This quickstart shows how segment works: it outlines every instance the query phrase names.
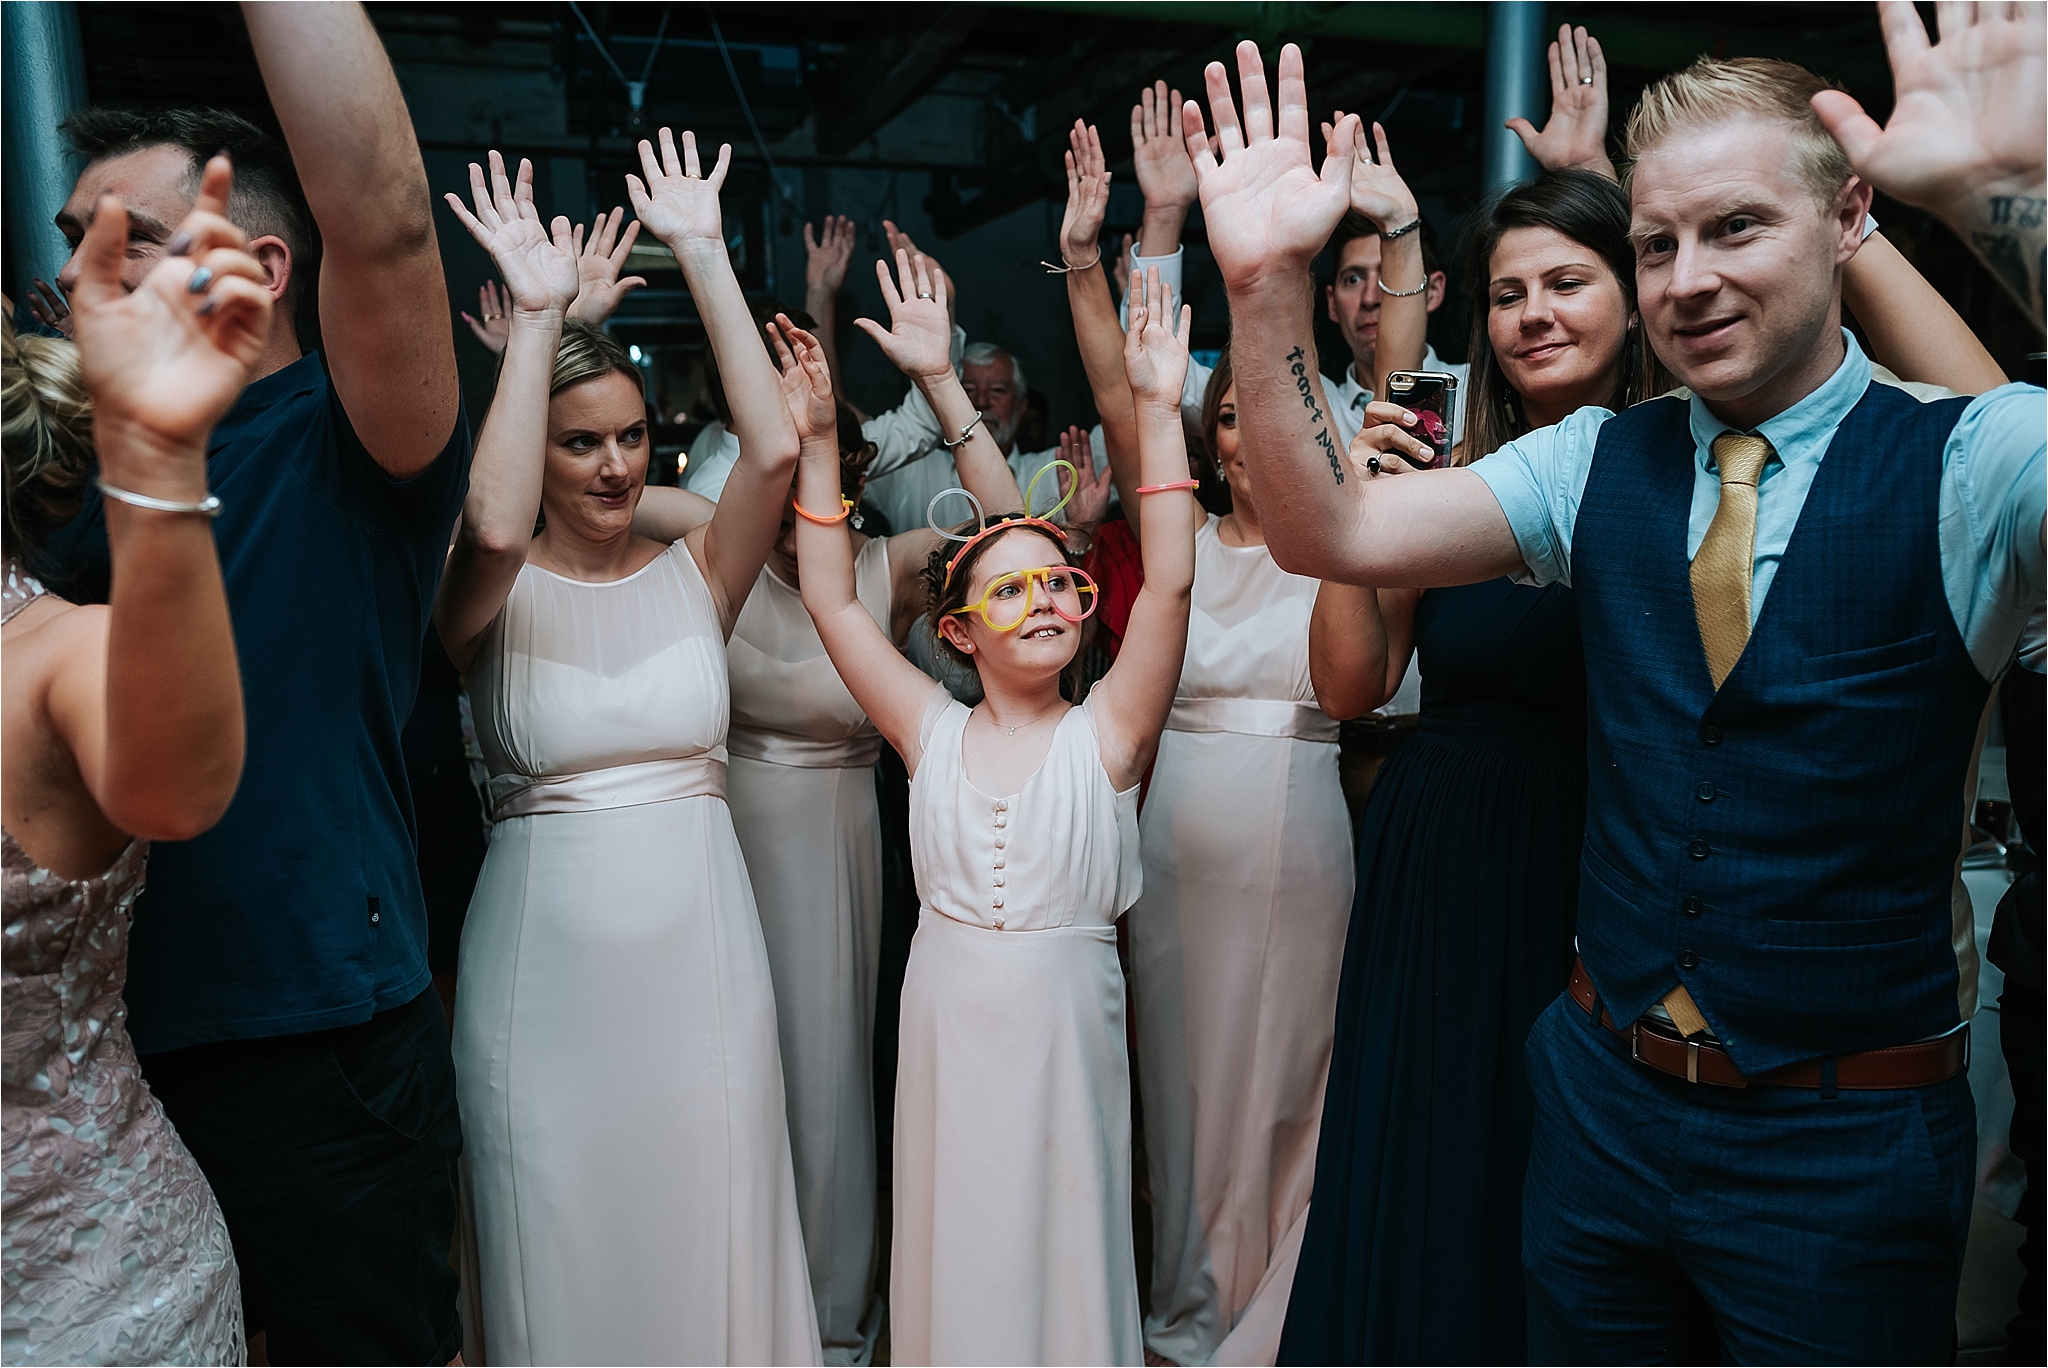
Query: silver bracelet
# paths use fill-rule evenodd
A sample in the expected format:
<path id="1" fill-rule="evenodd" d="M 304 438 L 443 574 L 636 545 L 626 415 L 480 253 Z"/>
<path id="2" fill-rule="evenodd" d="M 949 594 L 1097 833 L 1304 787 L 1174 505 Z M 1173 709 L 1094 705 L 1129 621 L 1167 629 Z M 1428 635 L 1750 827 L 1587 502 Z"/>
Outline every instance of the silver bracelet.
<path id="1" fill-rule="evenodd" d="M 1426 272 L 1423 281 L 1415 287 L 1406 291 L 1397 291 L 1392 289 L 1382 280 L 1379 286 L 1380 293 L 1384 296 L 1396 298 L 1402 298 L 1411 297 L 1421 293 L 1428 287 L 1428 276 Z"/>
<path id="2" fill-rule="evenodd" d="M 202 515 L 209 518 L 216 517 L 221 509 L 221 502 L 217 495 L 210 494 L 202 500 L 195 503 L 171 501 L 140 494 L 113 486 L 102 477 L 96 479 L 96 486 L 105 497 L 139 508 L 169 513 Z"/>
<path id="3" fill-rule="evenodd" d="M 1418 230 L 1423 222 L 1419 216 L 1406 225 L 1391 231 L 1379 231 L 1378 236 L 1384 240 L 1393 240 Z"/>
<path id="4" fill-rule="evenodd" d="M 982 422 L 984 415 L 983 411 L 977 411 L 973 419 L 965 424 L 958 439 L 950 441 L 941 436 L 941 445 L 948 449 L 956 449 L 965 445 L 968 441 L 974 428 Z"/>

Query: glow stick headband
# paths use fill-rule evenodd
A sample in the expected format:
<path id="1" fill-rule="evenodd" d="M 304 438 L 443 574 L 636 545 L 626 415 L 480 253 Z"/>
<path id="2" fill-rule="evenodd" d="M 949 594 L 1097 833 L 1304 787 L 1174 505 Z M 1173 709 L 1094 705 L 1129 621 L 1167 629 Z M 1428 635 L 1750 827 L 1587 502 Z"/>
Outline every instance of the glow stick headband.
<path id="1" fill-rule="evenodd" d="M 967 489 L 956 487 L 940 491 L 927 503 L 928 524 L 935 533 L 947 540 L 961 543 L 960 548 L 947 563 L 945 582 L 949 586 L 952 572 L 975 544 L 993 534 L 1019 527 L 1032 527 L 1041 529 L 1053 536 L 1064 546 L 1067 541 L 1067 531 L 1049 520 L 1069 503 L 1078 484 L 1078 472 L 1072 463 L 1063 459 L 1055 459 L 1039 469 L 1027 484 L 1024 499 L 1025 511 L 1023 515 L 990 523 L 978 499 Z M 964 497 L 972 504 L 976 515 L 977 533 L 964 535 L 949 530 L 936 522 L 934 514 L 939 501 L 954 495 Z M 1076 478 L 1059 501 L 1041 516 L 1030 513 L 1032 497 L 1039 479 L 1061 467 Z"/>

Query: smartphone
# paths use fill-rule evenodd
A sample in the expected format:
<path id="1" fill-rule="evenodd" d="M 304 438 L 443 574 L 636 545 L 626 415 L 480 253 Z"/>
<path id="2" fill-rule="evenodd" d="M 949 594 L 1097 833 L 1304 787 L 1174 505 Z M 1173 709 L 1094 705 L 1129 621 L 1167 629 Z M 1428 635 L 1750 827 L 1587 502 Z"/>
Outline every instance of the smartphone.
<path id="1" fill-rule="evenodd" d="M 1388 400 L 1417 414 L 1415 435 L 1430 445 L 1434 453 L 1433 459 L 1422 464 L 1434 466 L 1450 456 L 1454 442 L 1458 379 L 1451 373 L 1423 371 L 1394 371 L 1388 375 Z"/>

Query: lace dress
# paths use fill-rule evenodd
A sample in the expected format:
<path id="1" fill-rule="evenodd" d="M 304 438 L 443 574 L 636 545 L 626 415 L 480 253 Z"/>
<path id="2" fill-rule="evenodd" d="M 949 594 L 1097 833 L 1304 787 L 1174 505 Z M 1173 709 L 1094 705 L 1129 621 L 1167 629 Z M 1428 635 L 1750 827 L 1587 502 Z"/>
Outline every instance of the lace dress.
<path id="1" fill-rule="evenodd" d="M 0 1202 L 0 1264 L 4 1264 L 4 1308 L 0 1308 L 0 1356 L 7 1363 L 244 1363 L 246 1351 L 238 1275 L 225 1222 L 205 1178 L 143 1081 L 126 1028 L 125 984 L 131 909 L 143 886 L 147 843 L 133 840 L 102 874 L 72 881 L 40 867 L 1 831 L 0 856 L 4 856 L 4 975 L 0 975 L 0 1029 L 4 1202 Z M 5 571 L 3 623 L 39 596 L 43 589 L 10 562 Z"/>

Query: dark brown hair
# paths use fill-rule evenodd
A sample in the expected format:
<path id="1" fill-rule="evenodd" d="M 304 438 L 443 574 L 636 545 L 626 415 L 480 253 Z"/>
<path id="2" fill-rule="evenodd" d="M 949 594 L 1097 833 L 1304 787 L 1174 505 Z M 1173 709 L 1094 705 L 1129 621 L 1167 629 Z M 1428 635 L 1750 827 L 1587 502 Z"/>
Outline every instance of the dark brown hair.
<path id="1" fill-rule="evenodd" d="M 960 544 L 943 538 L 930 554 L 921 574 L 927 597 L 927 610 L 940 648 L 957 664 L 978 669 L 974 658 L 960 651 L 937 628 L 943 618 L 969 605 L 975 565 L 1002 536 L 987 536 L 968 548 L 948 579 L 947 566 Z M 1040 528 L 1028 525 L 1022 529 L 1041 537 L 1055 548 L 1063 564 L 1079 565 L 1064 543 Z M 991 527 L 1025 518 L 1027 514 L 1016 512 L 992 516 L 987 525 Z M 966 536 L 974 534 L 977 526 L 970 521 L 953 528 L 955 535 Z"/>
<path id="2" fill-rule="evenodd" d="M 247 119 L 227 111 L 213 108 L 145 110 L 88 106 L 69 115 L 58 127 L 73 151 L 91 163 L 160 146 L 178 147 L 191 160 L 185 189 L 196 196 L 205 162 L 217 152 L 227 152 L 234 165 L 234 177 L 227 216 L 251 237 L 273 235 L 283 240 L 291 251 L 292 268 L 286 294 L 286 304 L 295 304 L 315 278 L 320 245 L 316 227 L 304 201 L 293 162 L 284 145 Z"/>
<path id="3" fill-rule="evenodd" d="M 1510 387 L 1493 349 L 1487 325 L 1491 304 L 1491 258 L 1506 234 L 1520 227 L 1548 228 L 1594 251 L 1615 276 L 1631 314 L 1637 307 L 1634 252 L 1629 236 L 1630 211 L 1626 196 L 1616 183 L 1594 172 L 1569 169 L 1544 173 L 1531 182 L 1507 189 L 1481 209 L 1467 237 L 1462 268 L 1472 326 L 1468 354 L 1471 364 L 1465 438 L 1454 461 L 1462 465 L 1490 454 L 1530 430 L 1519 395 Z M 1638 323 L 1629 325 L 1614 389 L 1604 402 L 1616 412 L 1669 388 Z"/>
<path id="4" fill-rule="evenodd" d="M 1202 481 L 1196 495 L 1205 510 L 1226 517 L 1232 509 L 1231 494 L 1217 455 L 1217 437 L 1220 425 L 1220 410 L 1226 395 L 1235 381 L 1231 347 L 1227 342 L 1220 352 L 1217 363 L 1204 390 L 1200 419 L 1203 450 L 1196 455 L 1196 477 Z M 1127 517 L 1135 517 L 1135 510 L 1128 510 Z"/>
<path id="5" fill-rule="evenodd" d="M 868 471 L 878 454 L 878 445 L 865 437 L 858 414 L 841 398 L 835 401 L 842 495 L 846 498 L 858 499 Z"/>

